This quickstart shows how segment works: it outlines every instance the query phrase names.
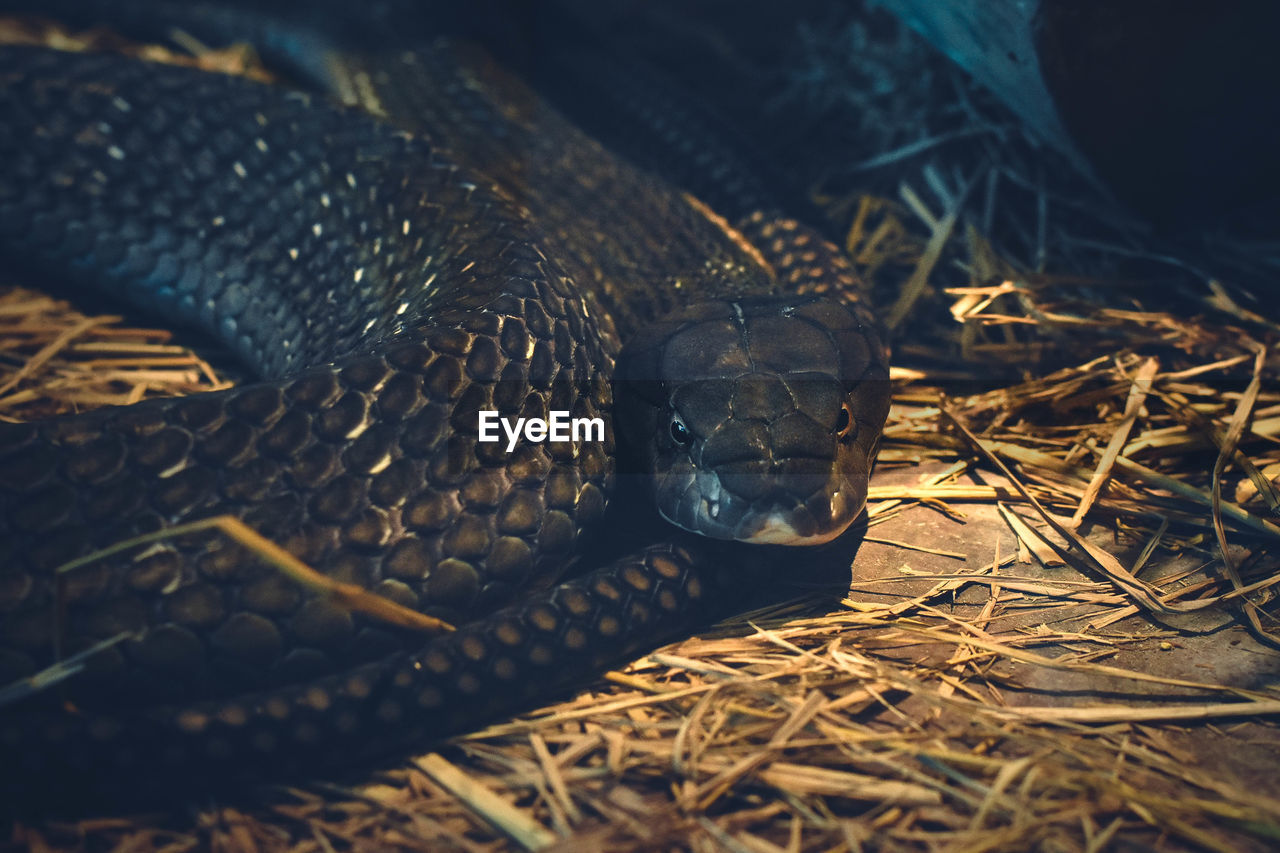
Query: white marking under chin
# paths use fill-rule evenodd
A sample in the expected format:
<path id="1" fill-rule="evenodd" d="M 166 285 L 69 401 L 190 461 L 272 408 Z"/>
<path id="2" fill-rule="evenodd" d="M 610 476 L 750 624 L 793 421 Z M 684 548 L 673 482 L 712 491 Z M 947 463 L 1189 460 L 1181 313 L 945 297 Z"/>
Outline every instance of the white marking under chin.
<path id="1" fill-rule="evenodd" d="M 847 525 L 821 533 L 802 537 L 780 513 L 768 516 L 758 530 L 744 541 L 759 544 L 774 544 L 803 546 L 824 544 L 839 536 L 847 529 Z M 839 492 L 832 494 L 830 502 L 830 519 L 844 518 L 846 506 L 845 496 Z"/>
<path id="2" fill-rule="evenodd" d="M 796 545 L 800 546 L 825 544 L 843 533 L 843 528 L 832 530 L 809 536 L 801 536 L 781 515 L 769 515 L 753 535 L 742 541 L 759 544 Z"/>

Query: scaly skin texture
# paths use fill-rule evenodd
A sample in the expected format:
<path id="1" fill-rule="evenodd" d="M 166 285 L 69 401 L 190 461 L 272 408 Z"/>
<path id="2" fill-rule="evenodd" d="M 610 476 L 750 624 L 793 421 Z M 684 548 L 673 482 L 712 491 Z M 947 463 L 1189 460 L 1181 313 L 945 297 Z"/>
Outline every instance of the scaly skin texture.
<path id="1" fill-rule="evenodd" d="M 243 80 L 110 57 L 13 48 L 0 54 L 0 248 L 37 271 L 89 284 L 214 334 L 265 378 L 229 391 L 26 425 L 0 425 L 0 685 L 107 638 L 128 634 L 61 687 L 0 710 L 0 747 L 16 756 L 0 773 L 6 787 L 77 772 L 84 785 L 116 768 L 179 769 L 199 761 L 202 777 L 354 760 L 408 740 L 439 736 L 574 682 L 610 661 L 697 625 L 718 609 L 712 593 L 744 585 L 708 560 L 702 542 L 658 543 L 558 587 L 581 537 L 603 519 L 614 482 L 611 374 L 623 342 L 643 324 L 694 299 L 739 299 L 799 292 L 851 292 L 854 278 L 836 251 L 800 225 L 759 214 L 733 229 L 673 187 L 609 154 L 470 48 L 441 41 L 408 54 L 335 53 L 330 71 L 384 120 Z M 463 627 L 435 640 L 388 626 L 312 595 L 219 534 L 195 534 L 138 548 L 55 580 L 56 565 L 126 537 L 218 513 L 232 513 L 324 573 Z M 478 410 L 545 419 L 553 409 L 606 420 L 605 443 L 489 445 L 475 441 Z M 888 403 L 886 352 L 863 306 L 847 308 L 864 328 L 855 373 L 865 468 Z"/>

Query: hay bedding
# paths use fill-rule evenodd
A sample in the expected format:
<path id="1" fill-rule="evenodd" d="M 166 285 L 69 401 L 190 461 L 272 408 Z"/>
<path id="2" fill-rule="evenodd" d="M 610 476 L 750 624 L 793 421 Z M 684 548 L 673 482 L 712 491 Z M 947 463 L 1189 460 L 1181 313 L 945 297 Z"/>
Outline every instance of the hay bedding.
<path id="1" fill-rule="evenodd" d="M 832 140 L 810 179 L 898 333 L 897 395 L 871 497 L 869 528 L 846 591 L 814 590 L 653 653 L 570 699 L 375 770 L 252 793 L 234 804 L 199 800 L 184 811 L 14 825 L 5 840 L 15 849 L 308 850 L 461 849 L 936 850 L 1268 849 L 1280 839 L 1275 604 L 1280 415 L 1274 321 L 1250 294 L 1278 264 L 1262 247 L 1224 240 L 1170 251 L 1025 138 L 997 106 L 890 24 L 819 6 L 819 17 L 801 17 L 776 86 L 778 111 L 861 122 L 861 151 Z M 0 417 L 18 419 L 222 386 L 207 363 L 160 332 L 124 327 L 29 290 L 9 287 L 0 298 Z M 681 38 L 706 35 L 688 24 Z"/>

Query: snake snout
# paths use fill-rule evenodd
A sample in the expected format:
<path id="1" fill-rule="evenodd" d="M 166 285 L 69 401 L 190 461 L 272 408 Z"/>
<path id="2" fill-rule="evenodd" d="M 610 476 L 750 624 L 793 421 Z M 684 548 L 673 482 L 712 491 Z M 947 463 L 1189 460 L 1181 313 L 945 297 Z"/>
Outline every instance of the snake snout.
<path id="1" fill-rule="evenodd" d="M 888 410 L 888 384 L 883 349 L 874 331 L 863 328 L 845 307 L 818 298 L 703 303 L 662 320 L 624 348 L 615 385 L 620 436 L 637 472 L 649 478 L 659 513 L 678 526 L 710 537 L 773 544 L 820 544 L 843 533 L 863 508 L 876 437 Z"/>

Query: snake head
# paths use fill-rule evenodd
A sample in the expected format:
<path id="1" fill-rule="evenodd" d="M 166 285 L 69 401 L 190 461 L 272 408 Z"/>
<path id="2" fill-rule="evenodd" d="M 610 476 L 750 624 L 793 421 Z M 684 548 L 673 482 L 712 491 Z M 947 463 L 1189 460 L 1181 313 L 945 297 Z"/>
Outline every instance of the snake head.
<path id="1" fill-rule="evenodd" d="M 643 476 L 662 516 L 678 526 L 710 537 L 766 544 L 816 545 L 831 540 L 846 530 L 865 505 L 868 481 L 890 400 L 887 354 L 877 330 L 867 327 L 851 307 L 824 298 L 791 296 L 697 303 L 665 316 L 628 340 L 620 357 L 614 390 L 622 472 Z"/>

